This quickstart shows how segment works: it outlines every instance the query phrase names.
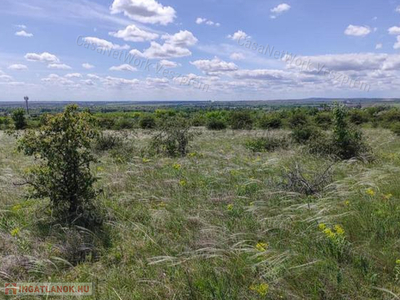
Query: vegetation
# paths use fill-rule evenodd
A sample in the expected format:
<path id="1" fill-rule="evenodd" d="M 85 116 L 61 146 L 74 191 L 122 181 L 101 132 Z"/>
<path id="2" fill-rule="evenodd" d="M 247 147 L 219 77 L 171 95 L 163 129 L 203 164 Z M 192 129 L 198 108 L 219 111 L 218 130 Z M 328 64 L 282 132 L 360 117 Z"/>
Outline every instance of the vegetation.
<path id="1" fill-rule="evenodd" d="M 96 195 L 93 185 L 96 180 L 90 169 L 90 164 L 96 161 L 90 150 L 91 144 L 97 136 L 97 132 L 91 128 L 92 119 L 89 113 L 81 113 L 77 111 L 77 106 L 68 106 L 64 113 L 49 117 L 43 126 L 36 131 L 27 131 L 21 139 L 17 148 L 26 155 L 33 156 L 41 162 L 29 170 L 26 183 L 33 188 L 32 198 L 50 198 L 52 214 L 59 222 L 69 224 L 90 225 L 91 221 L 98 221 L 86 218 L 87 213 L 95 211 L 93 200 Z"/>
<path id="2" fill-rule="evenodd" d="M 27 127 L 27 123 L 25 117 L 25 110 L 21 108 L 13 111 L 12 116 L 13 122 L 14 120 L 14 125 L 16 130 L 22 130 L 26 128 Z"/>
<path id="3" fill-rule="evenodd" d="M 0 131 L 0 236 L 0 285 L 6 282 L 95 282 L 96 295 L 87 299 L 393 299 L 399 296 L 400 264 L 400 189 L 398 183 L 400 172 L 400 140 L 396 133 L 400 118 L 400 110 L 393 107 L 368 107 L 359 110 L 337 106 L 290 108 L 268 111 L 260 109 L 168 109 L 88 113 L 73 106 L 60 113 L 51 112 L 39 122 L 33 117 L 28 119 L 27 130 L 18 143 L 13 136 Z M 150 114 L 159 125 L 154 130 L 140 129 L 140 121 Z M 213 119 L 230 126 L 225 131 L 209 130 L 206 126 Z M 357 110 L 364 116 L 361 123 L 352 115 Z M 272 126 L 278 117 L 281 121 L 279 127 Z M 97 159 L 93 156 L 92 149 L 96 151 Z M 14 151 L 17 145 L 22 152 Z M 373 155 L 373 159 L 362 159 Z"/>

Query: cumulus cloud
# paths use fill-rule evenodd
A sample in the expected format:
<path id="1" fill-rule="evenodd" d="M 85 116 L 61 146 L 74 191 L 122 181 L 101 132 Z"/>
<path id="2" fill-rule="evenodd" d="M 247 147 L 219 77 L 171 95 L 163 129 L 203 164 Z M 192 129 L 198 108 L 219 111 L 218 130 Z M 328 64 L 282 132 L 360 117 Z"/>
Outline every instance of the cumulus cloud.
<path id="1" fill-rule="evenodd" d="M 381 49 L 383 48 L 383 44 L 382 43 L 378 43 L 378 45 L 377 43 L 375 49 L 378 49 L 376 50 Z"/>
<path id="2" fill-rule="evenodd" d="M 55 63 L 51 64 L 49 64 L 48 67 L 49 69 L 53 69 L 66 70 L 72 69 L 71 67 L 65 64 Z"/>
<path id="3" fill-rule="evenodd" d="M 275 7 L 270 10 L 272 14 L 271 17 L 273 19 L 274 19 L 281 14 L 285 12 L 290 10 L 291 8 L 291 6 L 285 3 L 282 3 Z"/>
<path id="4" fill-rule="evenodd" d="M 41 79 L 43 82 L 54 85 L 69 86 L 76 85 L 72 80 L 62 77 L 56 74 L 50 74 L 49 76 Z"/>
<path id="5" fill-rule="evenodd" d="M 364 37 L 371 33 L 371 29 L 367 26 L 363 26 L 349 25 L 344 32 L 346 35 L 353 36 Z"/>
<path id="6" fill-rule="evenodd" d="M 249 38 L 251 37 L 247 35 L 244 31 L 240 30 L 239 30 L 232 35 L 228 35 L 227 37 L 235 41 L 237 41 L 241 39 L 244 39 Z"/>
<path id="7" fill-rule="evenodd" d="M 217 22 L 212 21 L 205 18 L 198 17 L 196 20 L 196 24 L 205 24 L 211 26 L 219 27 L 221 24 Z"/>
<path id="8" fill-rule="evenodd" d="M 392 35 L 400 35 L 400 27 L 396 26 L 394 26 L 388 29 L 388 33 Z"/>
<path id="9" fill-rule="evenodd" d="M 4 73 L 0 73 L 0 81 L 9 82 L 11 82 L 13 79 L 13 77 L 5 74 Z"/>
<path id="10" fill-rule="evenodd" d="M 109 34 L 114 37 L 120 38 L 126 41 L 135 42 L 139 42 L 150 41 L 158 38 L 159 36 L 160 35 L 154 33 L 148 32 L 139 28 L 135 25 L 129 25 L 124 29 L 117 32 L 110 32 Z"/>
<path id="11" fill-rule="evenodd" d="M 8 69 L 13 70 L 18 70 L 16 71 L 22 70 L 26 70 L 29 68 L 25 65 L 21 64 L 13 64 L 9 66 Z"/>
<path id="12" fill-rule="evenodd" d="M 18 25 L 14 25 L 17 27 L 23 29 L 27 29 L 27 26 L 22 24 Z"/>
<path id="13" fill-rule="evenodd" d="M 136 87 L 139 83 L 140 81 L 136 79 L 130 79 L 120 78 L 109 76 L 105 77 L 107 78 L 102 79 L 103 84 L 113 87 Z"/>
<path id="14" fill-rule="evenodd" d="M 162 39 L 166 40 L 166 43 L 176 46 L 181 47 L 189 47 L 195 45 L 198 41 L 198 39 L 189 31 L 186 30 L 182 31 L 182 30 L 177 33 L 173 35 L 171 35 L 167 34 L 162 36 Z"/>
<path id="15" fill-rule="evenodd" d="M 44 52 L 40 54 L 36 53 L 28 53 L 25 55 L 25 59 L 26 59 L 29 61 L 35 61 L 49 63 L 59 63 L 60 61 L 58 57 L 54 55 L 47 52 Z"/>
<path id="16" fill-rule="evenodd" d="M 230 59 L 235 60 L 241 60 L 245 58 L 245 56 L 241 53 L 235 52 L 230 55 Z"/>
<path id="17" fill-rule="evenodd" d="M 111 71 L 126 71 L 133 72 L 138 70 L 134 67 L 128 64 L 124 64 L 119 66 L 114 66 L 109 69 Z"/>
<path id="18" fill-rule="evenodd" d="M 163 67 L 166 68 L 175 68 L 181 65 L 177 63 L 172 61 L 166 60 L 161 60 L 158 64 Z"/>
<path id="19" fill-rule="evenodd" d="M 126 50 L 130 48 L 128 45 L 121 46 L 116 44 L 114 44 L 106 40 L 95 37 L 84 37 L 83 40 L 85 43 L 96 46 L 97 48 L 109 50 L 111 49 L 116 50 Z"/>
<path id="20" fill-rule="evenodd" d="M 15 33 L 16 36 L 25 37 L 33 37 L 33 34 L 31 33 L 26 32 L 25 30 L 22 30 Z"/>
<path id="21" fill-rule="evenodd" d="M 82 75 L 79 73 L 71 73 L 67 74 L 63 77 L 71 79 L 76 78 L 82 78 Z"/>
<path id="22" fill-rule="evenodd" d="M 91 86 L 95 85 L 93 84 L 95 83 L 91 80 L 89 79 L 87 80 L 82 80 L 81 82 L 86 85 Z"/>
<path id="23" fill-rule="evenodd" d="M 84 69 L 90 69 L 94 68 L 94 66 L 88 63 L 83 63 L 82 66 Z"/>
<path id="24" fill-rule="evenodd" d="M 195 66 L 200 70 L 207 74 L 213 75 L 220 74 L 224 72 L 230 72 L 238 70 L 238 66 L 231 62 L 227 62 L 223 61 L 216 57 L 214 59 L 210 60 L 198 60 L 190 63 Z"/>
<path id="25" fill-rule="evenodd" d="M 166 25 L 173 22 L 176 16 L 176 12 L 172 7 L 163 5 L 154 0 L 114 0 L 113 4 L 112 4 L 110 9 L 112 14 L 122 13 L 126 16 L 133 20 L 143 23 L 156 24 Z"/>
<path id="26" fill-rule="evenodd" d="M 396 49 L 400 49 L 400 36 L 397 36 L 397 41 L 394 45 L 393 48 Z"/>

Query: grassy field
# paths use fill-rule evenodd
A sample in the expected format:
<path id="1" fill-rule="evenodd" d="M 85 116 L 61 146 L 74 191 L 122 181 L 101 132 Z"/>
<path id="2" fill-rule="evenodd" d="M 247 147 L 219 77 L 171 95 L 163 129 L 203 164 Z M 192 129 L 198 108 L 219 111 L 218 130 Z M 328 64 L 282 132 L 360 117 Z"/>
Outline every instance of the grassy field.
<path id="1" fill-rule="evenodd" d="M 16 140 L 0 131 L 0 287 L 5 282 L 94 282 L 96 289 L 95 296 L 86 299 L 358 299 L 398 299 L 400 294 L 400 140 L 388 130 L 370 129 L 365 131 L 366 140 L 373 150 L 374 161 L 368 163 L 354 160 L 335 162 L 308 154 L 302 146 L 292 146 L 287 150 L 265 153 L 254 153 L 245 148 L 244 144 L 249 137 L 263 135 L 266 131 L 222 131 L 214 132 L 201 129 L 191 146 L 190 152 L 185 158 L 147 157 L 140 154 L 149 139 L 149 132 L 139 131 L 127 138 L 125 143 L 133 145 L 128 152 L 120 150 L 99 153 L 99 163 L 93 167 L 99 179 L 97 187 L 102 190 L 99 199 L 105 211 L 105 225 L 102 233 L 94 233 L 84 229 L 69 230 L 56 225 L 46 227 L 46 201 L 26 198 L 26 187 L 21 185 L 23 172 L 36 162 L 15 151 Z M 313 176 L 325 170 L 331 168 L 325 181 L 313 195 L 302 194 L 289 186 L 290 175 L 302 173 L 306 182 L 312 182 Z M 286 131 L 273 131 L 274 135 L 286 135 Z"/>

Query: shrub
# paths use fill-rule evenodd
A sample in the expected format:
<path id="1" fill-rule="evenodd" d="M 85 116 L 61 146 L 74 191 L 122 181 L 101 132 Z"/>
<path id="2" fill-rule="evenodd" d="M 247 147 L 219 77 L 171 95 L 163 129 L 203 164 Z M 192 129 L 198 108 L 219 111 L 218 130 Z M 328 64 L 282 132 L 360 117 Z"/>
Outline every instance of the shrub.
<path id="1" fill-rule="evenodd" d="M 259 127 L 262 129 L 278 129 L 282 127 L 282 122 L 281 118 L 277 115 L 273 115 L 269 114 L 271 115 L 265 115 L 260 119 L 259 123 Z"/>
<path id="2" fill-rule="evenodd" d="M 212 130 L 223 130 L 227 128 L 227 126 L 225 122 L 221 120 L 215 119 L 217 118 L 211 118 L 213 119 L 209 119 L 207 123 L 207 129 Z"/>
<path id="3" fill-rule="evenodd" d="M 140 128 L 145 129 L 152 129 L 156 127 L 156 121 L 154 117 L 152 116 L 148 115 L 143 117 L 142 117 L 139 122 L 139 124 Z"/>
<path id="4" fill-rule="evenodd" d="M 185 156 L 188 152 L 189 142 L 194 138 L 194 133 L 190 131 L 190 126 L 189 122 L 185 119 L 180 117 L 170 118 L 165 120 L 161 126 L 159 131 L 153 136 L 150 145 L 150 152 L 154 152 L 157 154 L 163 154 L 167 155 L 171 157 L 181 156 Z"/>
<path id="5" fill-rule="evenodd" d="M 106 151 L 119 147 L 121 147 L 123 143 L 123 138 L 114 134 L 108 134 L 102 133 L 97 136 L 95 140 L 94 146 L 95 150 L 100 151 Z"/>
<path id="6" fill-rule="evenodd" d="M 280 137 L 269 136 L 265 137 L 255 138 L 247 141 L 245 145 L 246 147 L 247 148 L 254 152 L 267 152 L 274 151 L 280 149 L 287 149 L 289 146 L 289 140 L 285 137 Z"/>
<path id="7" fill-rule="evenodd" d="M 320 134 L 320 130 L 317 128 L 313 126 L 305 126 L 301 127 L 297 127 L 292 130 L 291 138 L 297 143 L 302 144 L 304 144 L 313 139 L 317 138 Z"/>
<path id="8" fill-rule="evenodd" d="M 331 125 L 332 123 L 332 116 L 330 112 L 321 112 L 315 116 L 314 121 L 318 126 L 325 128 Z"/>
<path id="9" fill-rule="evenodd" d="M 21 108 L 17 109 L 12 112 L 12 118 L 14 122 L 15 129 L 18 130 L 22 130 L 26 128 L 27 126 L 27 124 L 25 116 L 25 110 Z"/>
<path id="10" fill-rule="evenodd" d="M 400 122 L 396 122 L 398 123 L 393 124 L 391 128 L 391 131 L 398 136 L 400 136 Z"/>
<path id="11" fill-rule="evenodd" d="M 351 110 L 349 114 L 349 118 L 351 123 L 358 125 L 365 123 L 366 123 L 370 120 L 369 119 L 367 112 L 357 109 L 353 109 L 355 110 Z"/>
<path id="12" fill-rule="evenodd" d="M 52 212 L 58 221 L 69 225 L 76 224 L 82 226 L 88 226 L 93 223 L 93 219 L 84 217 L 89 212 L 96 211 L 93 202 L 96 195 L 93 185 L 96 179 L 91 173 L 90 166 L 95 160 L 91 152 L 91 145 L 98 135 L 97 131 L 93 129 L 93 117 L 87 112 L 79 113 L 77 105 L 67 106 L 63 113 L 48 118 L 44 125 L 37 131 L 28 130 L 19 141 L 18 149 L 28 156 L 33 156 L 39 160 L 40 164 L 30 170 L 27 181 L 33 188 L 33 196 L 37 198 L 50 198 Z"/>
<path id="13" fill-rule="evenodd" d="M 230 124 L 232 128 L 232 129 L 236 130 L 237 129 L 244 129 L 248 130 L 252 129 L 253 125 L 253 121 L 250 112 L 246 111 L 236 111 L 230 114 Z"/>
<path id="14" fill-rule="evenodd" d="M 309 124 L 309 119 L 305 112 L 300 110 L 295 110 L 289 118 L 289 127 L 293 129 L 295 128 L 304 127 Z"/>

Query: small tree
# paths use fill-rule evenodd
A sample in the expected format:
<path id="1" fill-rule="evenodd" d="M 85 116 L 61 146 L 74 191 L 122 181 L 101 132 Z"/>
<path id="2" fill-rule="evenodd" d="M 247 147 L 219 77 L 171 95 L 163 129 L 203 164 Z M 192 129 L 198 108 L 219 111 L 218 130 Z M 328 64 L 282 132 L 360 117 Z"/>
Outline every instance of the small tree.
<path id="1" fill-rule="evenodd" d="M 253 120 L 251 115 L 249 111 L 236 111 L 231 113 L 230 120 L 230 124 L 232 129 L 236 130 L 237 129 L 244 129 L 248 130 L 252 129 L 253 125 Z"/>
<path id="2" fill-rule="evenodd" d="M 96 195 L 93 185 L 96 180 L 90 170 L 90 164 L 96 160 L 91 152 L 91 144 L 98 135 L 97 131 L 92 128 L 93 118 L 88 112 L 79 112 L 77 105 L 67 106 L 63 113 L 47 117 L 39 131 L 28 130 L 20 140 L 18 149 L 26 155 L 33 156 L 40 161 L 39 165 L 31 170 L 28 176 L 28 184 L 32 185 L 34 191 L 33 196 L 39 198 L 50 198 L 53 215 L 61 222 L 71 225 L 76 224 L 87 227 L 93 221 L 99 221 L 93 215 L 94 208 L 93 201 Z M 89 219 L 88 211 L 92 215 Z"/>
<path id="3" fill-rule="evenodd" d="M 156 127 L 156 121 L 154 117 L 150 115 L 147 115 L 140 119 L 139 126 L 143 129 L 152 129 Z"/>
<path id="4" fill-rule="evenodd" d="M 14 122 L 15 129 L 18 130 L 22 130 L 26 128 L 27 127 L 27 123 L 25 117 L 25 110 L 21 108 L 17 109 L 12 112 L 12 118 Z"/>

